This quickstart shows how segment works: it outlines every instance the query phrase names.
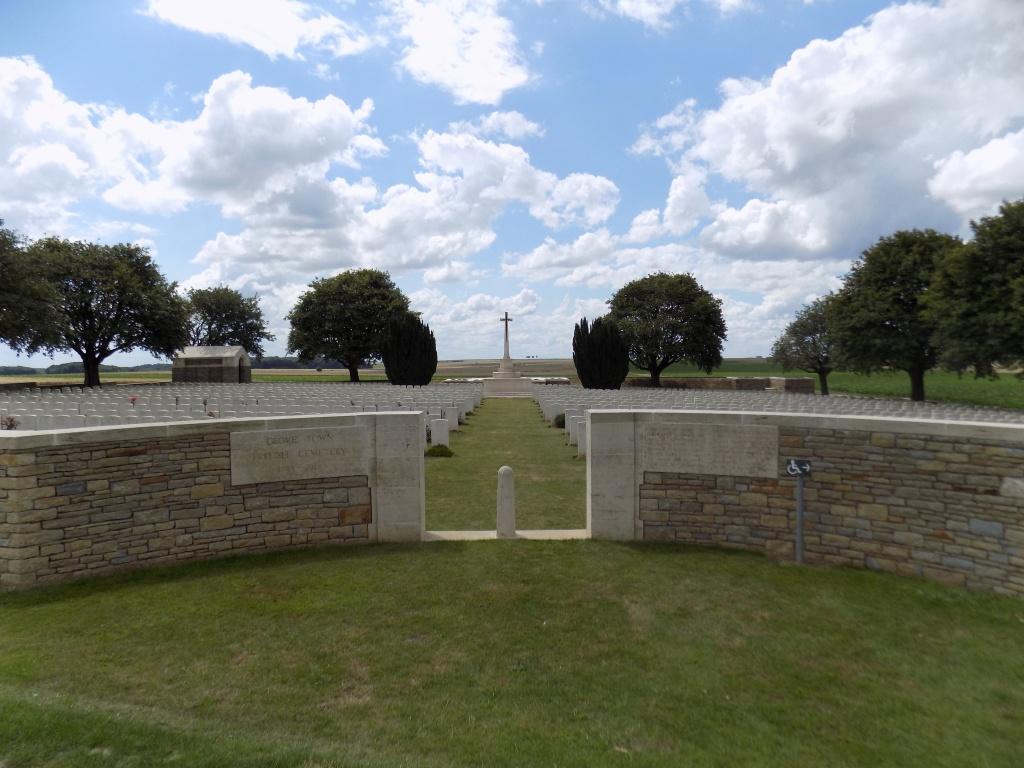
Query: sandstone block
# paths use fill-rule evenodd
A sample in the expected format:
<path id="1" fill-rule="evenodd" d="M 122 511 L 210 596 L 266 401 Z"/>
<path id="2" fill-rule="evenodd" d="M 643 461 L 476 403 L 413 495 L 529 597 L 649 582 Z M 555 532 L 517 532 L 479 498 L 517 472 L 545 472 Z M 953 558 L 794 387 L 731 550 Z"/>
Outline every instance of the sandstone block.
<path id="1" fill-rule="evenodd" d="M 321 502 L 321 496 L 318 494 L 292 494 L 270 499 L 270 507 L 293 507 L 316 505 Z"/>
<path id="2" fill-rule="evenodd" d="M 22 547 L 0 547 L 0 560 L 7 560 L 31 558 L 41 555 L 39 546 L 24 546 Z"/>
<path id="3" fill-rule="evenodd" d="M 192 488 L 190 494 L 191 498 L 197 500 L 221 496 L 225 493 L 223 483 L 211 483 L 209 484 L 197 485 Z"/>
<path id="4" fill-rule="evenodd" d="M 110 483 L 110 493 L 117 495 L 125 495 L 138 493 L 140 488 L 140 483 L 138 479 L 133 478 L 114 481 Z"/>
<path id="5" fill-rule="evenodd" d="M 999 538 L 1004 537 L 1004 527 L 1002 523 L 995 521 L 978 518 L 970 518 L 968 525 L 969 531 L 975 535 Z"/>
<path id="6" fill-rule="evenodd" d="M 269 523 L 278 522 L 282 522 L 292 520 L 296 517 L 296 510 L 290 507 L 279 507 L 264 510 L 259 517 L 264 521 Z"/>
<path id="7" fill-rule="evenodd" d="M 891 448 L 895 447 L 896 441 L 896 435 L 891 433 L 872 432 L 870 440 L 872 446 L 883 448 Z"/>
<path id="8" fill-rule="evenodd" d="M 205 517 L 201 519 L 200 526 L 200 531 L 213 531 L 226 529 L 232 527 L 234 523 L 233 516 L 227 515 L 217 515 L 215 516 Z"/>
<path id="9" fill-rule="evenodd" d="M 355 525 L 370 524 L 372 515 L 370 506 L 359 506 L 357 507 L 349 507 L 340 511 L 339 519 L 341 525 Z"/>
<path id="10" fill-rule="evenodd" d="M 35 453 L 0 453 L 0 466 L 6 467 L 23 466 L 30 465 L 36 463 L 36 457 Z"/>
<path id="11" fill-rule="evenodd" d="M 32 532 L 13 533 L 7 536 L 10 547 L 17 547 L 50 544 L 60 541 L 64 538 L 64 532 L 61 530 L 40 530 Z"/>
<path id="12" fill-rule="evenodd" d="M 169 512 L 164 508 L 141 510 L 135 512 L 134 519 L 137 524 L 145 524 L 161 522 L 169 519 Z"/>
<path id="13" fill-rule="evenodd" d="M 22 559 L 12 560 L 8 562 L 7 566 L 9 573 L 16 574 L 35 574 L 48 568 L 48 557 L 35 557 Z"/>
<path id="14" fill-rule="evenodd" d="M 226 457 L 215 457 L 200 459 L 198 462 L 198 471 L 205 472 L 211 471 L 226 470 L 230 470 L 230 458 Z"/>
<path id="15" fill-rule="evenodd" d="M 899 544 L 910 545 L 920 545 L 924 543 L 924 536 L 917 533 L 906 531 L 895 531 L 893 534 L 893 540 Z"/>
<path id="16" fill-rule="evenodd" d="M 860 503 L 857 507 L 857 514 L 862 517 L 872 520 L 883 521 L 888 519 L 888 509 L 885 505 L 874 503 Z"/>
<path id="17" fill-rule="evenodd" d="M 942 556 L 941 561 L 944 566 L 958 570 L 969 571 L 973 571 L 975 566 L 972 560 L 964 558 L 949 556 Z"/>
<path id="18" fill-rule="evenodd" d="M 0 490 L 19 490 L 29 488 L 33 488 L 38 486 L 38 477 L 14 477 L 0 476 Z"/>

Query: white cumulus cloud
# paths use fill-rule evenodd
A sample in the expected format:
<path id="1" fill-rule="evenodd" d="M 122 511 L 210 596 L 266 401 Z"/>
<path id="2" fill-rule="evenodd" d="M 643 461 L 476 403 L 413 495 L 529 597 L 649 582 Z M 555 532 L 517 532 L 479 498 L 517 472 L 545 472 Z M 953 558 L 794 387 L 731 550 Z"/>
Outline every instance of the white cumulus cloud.
<path id="1" fill-rule="evenodd" d="M 948 205 L 965 218 L 975 218 L 991 214 L 1001 201 L 1017 199 L 1024 195 L 1024 129 L 993 139 L 984 145 L 968 151 L 957 150 L 936 163 L 936 174 L 927 182 L 931 194 Z"/>
<path id="2" fill-rule="evenodd" d="M 690 6 L 689 0 L 597 0 L 596 8 L 640 23 L 652 30 L 665 31 L 672 26 L 674 16 L 679 15 Z M 751 0 L 703 0 L 706 4 L 716 9 L 724 16 L 742 10 L 752 8 L 756 4 Z M 594 8 L 594 6 L 586 3 L 583 8 Z"/>
<path id="3" fill-rule="evenodd" d="M 196 119 L 148 124 L 127 120 L 121 132 L 138 142 L 138 150 L 157 160 L 148 168 L 106 191 L 105 200 L 122 208 L 161 212 L 178 211 L 194 200 L 207 200 L 220 203 L 229 215 L 277 192 L 310 165 L 325 169 L 329 163 L 355 164 L 360 156 L 384 154 L 385 145 L 366 131 L 366 123 L 374 106 L 368 98 L 355 110 L 332 94 L 316 101 L 292 97 L 282 89 L 253 85 L 250 74 L 235 72 L 217 78 L 203 97 L 202 110 Z"/>
<path id="4" fill-rule="evenodd" d="M 526 84 L 531 76 L 511 22 L 499 13 L 500 3 L 496 0 L 390 0 L 390 19 L 397 37 L 406 43 L 400 63 L 403 69 L 419 82 L 440 87 L 451 93 L 458 103 L 498 104 L 506 92 Z"/>
<path id="5" fill-rule="evenodd" d="M 480 117 L 474 121 L 462 121 L 450 124 L 449 128 L 451 132 L 469 133 L 480 136 L 496 136 L 515 141 L 530 137 L 540 137 L 544 135 L 544 130 L 542 126 L 528 119 L 517 111 L 495 111 Z"/>
<path id="6" fill-rule="evenodd" d="M 320 49 L 338 57 L 359 54 L 382 42 L 365 32 L 356 24 L 345 21 L 312 5 L 296 0 L 213 0 L 149 0 L 145 12 L 156 19 L 191 31 L 217 37 L 253 47 L 273 59 L 279 56 L 291 59 L 303 59 L 302 49 Z"/>
<path id="7" fill-rule="evenodd" d="M 948 0 L 938 3 L 906 3 L 888 7 L 833 40 L 816 40 L 793 53 L 788 62 L 764 80 L 730 79 L 721 83 L 722 105 L 702 112 L 689 99 L 645 130 L 632 151 L 666 157 L 676 175 L 662 218 L 670 220 L 680 178 L 686 191 L 679 228 L 703 216 L 702 243 L 720 253 L 745 258 L 756 252 L 767 258 L 849 257 L 883 234 L 902 227 L 959 228 L 965 216 L 992 210 L 1002 196 L 1019 196 L 1024 190 L 1013 182 L 1019 125 L 1024 118 L 1024 47 L 1018 44 L 1024 28 L 1024 4 L 1013 0 Z M 740 204 L 705 206 L 696 167 L 748 191 L 750 198 Z"/>

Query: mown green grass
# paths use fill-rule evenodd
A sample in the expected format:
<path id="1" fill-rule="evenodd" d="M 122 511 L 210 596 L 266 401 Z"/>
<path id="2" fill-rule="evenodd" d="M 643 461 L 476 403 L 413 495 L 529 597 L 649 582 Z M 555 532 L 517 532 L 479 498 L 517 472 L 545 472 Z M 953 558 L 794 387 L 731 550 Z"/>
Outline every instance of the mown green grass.
<path id="1" fill-rule="evenodd" d="M 925 397 L 931 401 L 961 402 L 985 406 L 994 406 L 1008 408 L 1024 408 L 1024 382 L 1012 374 L 1002 373 L 995 379 L 976 379 L 969 375 L 959 376 L 952 372 L 935 371 L 925 375 Z M 829 376 L 830 387 L 834 392 L 885 397 L 909 398 L 910 393 L 909 377 L 904 373 L 882 373 L 865 376 L 837 371 Z"/>
<path id="2" fill-rule="evenodd" d="M 495 530 L 496 524 L 497 470 L 504 465 L 512 467 L 515 474 L 517 514 L 517 527 L 523 529 L 551 528 L 568 529 L 585 527 L 585 459 L 577 458 L 578 448 L 565 444 L 562 430 L 549 427 L 542 418 L 536 402 L 525 399 L 487 399 L 469 417 L 461 432 L 450 432 L 450 447 L 454 455 L 448 458 L 426 457 L 427 528 L 431 530 Z"/>
<path id="3" fill-rule="evenodd" d="M 1024 381 L 1010 373 L 1001 373 L 994 379 L 975 379 L 970 373 L 962 376 L 952 372 L 936 370 L 928 373 L 925 378 L 925 391 L 927 400 L 965 403 L 1010 408 L 1024 408 Z M 829 388 L 834 393 L 899 398 L 910 398 L 910 380 L 905 372 L 893 371 L 866 375 L 837 371 L 829 375 Z M 818 387 L 817 377 L 798 371 L 784 371 L 762 359 L 726 360 L 722 367 L 712 372 L 711 376 L 788 376 L 810 376 Z M 708 376 L 690 365 L 676 364 L 668 368 L 662 377 Z M 646 377 L 646 372 L 633 370 L 631 376 Z"/>
<path id="4" fill-rule="evenodd" d="M 0 764 L 7 766 L 245 766 L 581 766 L 1016 766 L 1024 752 L 1024 606 L 1017 600 L 865 571 L 791 568 L 754 556 L 667 545 L 630 545 L 601 542 L 486 542 L 362 547 L 260 556 L 200 564 L 0 596 Z"/>

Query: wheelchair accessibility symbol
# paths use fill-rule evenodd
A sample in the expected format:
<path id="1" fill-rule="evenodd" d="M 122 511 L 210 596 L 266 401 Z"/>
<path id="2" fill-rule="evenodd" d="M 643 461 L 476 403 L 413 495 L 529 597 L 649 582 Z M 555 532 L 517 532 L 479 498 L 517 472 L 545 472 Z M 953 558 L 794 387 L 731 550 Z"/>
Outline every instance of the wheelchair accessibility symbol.
<path id="1" fill-rule="evenodd" d="M 811 475 L 811 460 L 790 458 L 786 466 L 787 475 L 794 477 L 807 476 Z"/>

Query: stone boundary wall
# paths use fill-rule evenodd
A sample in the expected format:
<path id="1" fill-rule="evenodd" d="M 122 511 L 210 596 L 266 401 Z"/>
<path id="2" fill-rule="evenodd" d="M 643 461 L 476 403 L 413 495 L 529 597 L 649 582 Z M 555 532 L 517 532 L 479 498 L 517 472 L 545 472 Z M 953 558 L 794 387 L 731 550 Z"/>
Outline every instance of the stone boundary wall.
<path id="1" fill-rule="evenodd" d="M 805 562 L 857 566 L 1005 593 L 1024 594 L 1024 426 L 843 416 L 663 411 L 591 411 L 588 427 L 588 527 L 594 538 L 679 541 L 756 551 L 784 561 L 794 559 L 796 481 L 784 472 L 788 458 L 810 458 L 813 470 L 805 489 Z"/>
<path id="2" fill-rule="evenodd" d="M 425 513 L 422 415 L 418 412 L 382 413 L 267 418 L 34 432 L 0 436 L 0 588 L 13 589 L 147 565 L 205 559 L 226 554 L 283 549 L 323 544 L 421 540 Z M 232 462 L 232 433 L 279 435 L 356 435 L 359 448 L 348 451 L 338 465 L 338 476 L 331 476 L 335 458 L 291 479 L 276 465 L 276 476 L 245 477 Z"/>

